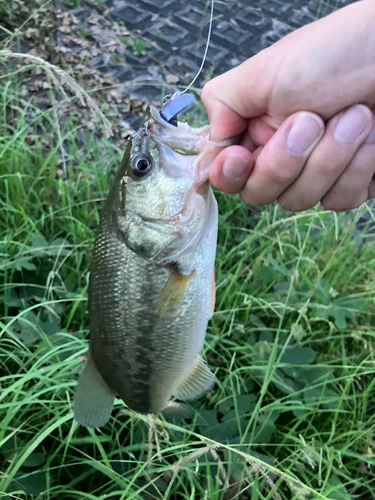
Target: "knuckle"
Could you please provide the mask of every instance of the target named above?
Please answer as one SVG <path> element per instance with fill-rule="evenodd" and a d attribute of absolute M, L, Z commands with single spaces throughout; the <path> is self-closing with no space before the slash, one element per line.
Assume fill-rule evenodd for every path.
<path fill-rule="evenodd" d="M 239 186 L 235 184 L 233 185 L 228 185 L 227 183 L 220 186 L 220 190 L 225 193 L 228 194 L 235 195 L 233 194 L 238 194 L 240 191 L 242 186 Z"/>
<path fill-rule="evenodd" d="M 326 153 L 325 155 L 315 154 L 311 159 L 309 167 L 318 173 L 322 176 L 326 177 L 331 178 L 340 174 L 344 169 L 350 161 L 351 158 L 349 158 L 345 161 L 339 157 L 335 158 L 330 158 Z"/>
<path fill-rule="evenodd" d="M 205 84 L 202 91 L 201 95 L 201 99 L 204 105 L 205 105 L 211 100 L 213 93 L 213 89 L 214 83 L 213 85 L 213 80 L 211 80 Z"/>
<path fill-rule="evenodd" d="M 363 145 L 358 151 L 352 161 L 350 165 L 351 169 L 355 169 L 356 173 L 358 174 L 358 178 L 363 179 L 363 182 L 366 182 L 368 178 L 372 176 L 375 169 L 375 147 L 367 148 L 367 145 Z"/>
<path fill-rule="evenodd" d="M 368 197 L 369 196 L 366 195 L 362 196 L 355 201 L 353 205 L 353 209 L 359 208 L 361 206 L 367 201 Z"/>
<path fill-rule="evenodd" d="M 298 174 L 301 169 L 301 167 L 289 164 L 282 164 L 274 160 L 270 159 L 265 163 L 261 167 L 266 175 L 270 180 L 270 182 L 275 182 L 283 185 L 287 185 L 294 181 Z"/>
<path fill-rule="evenodd" d="M 286 211 L 290 211 L 291 212 L 295 210 L 295 207 L 292 201 L 281 197 L 277 200 L 278 202 L 278 203 L 281 207 L 283 209 Z"/>
<path fill-rule="evenodd" d="M 289 212 L 294 212 L 299 211 L 299 206 L 289 200 L 279 199 L 278 202 L 282 209 Z"/>
<path fill-rule="evenodd" d="M 336 212 L 345 211 L 347 210 L 341 203 L 341 207 L 339 202 L 338 204 L 337 201 L 328 199 L 323 199 L 321 202 L 322 207 L 326 210 Z M 351 208 L 347 209 L 350 210 L 350 209 Z"/>
<path fill-rule="evenodd" d="M 341 197 L 343 196 L 337 197 L 329 196 L 325 197 L 321 200 L 321 204 L 325 209 L 329 211 L 340 212 L 344 212 L 352 210 L 360 207 L 368 198 L 368 192 L 363 192 L 356 196 L 350 198 L 346 197 Z"/>
<path fill-rule="evenodd" d="M 329 161 L 325 160 L 315 159 L 314 162 L 314 169 L 324 175 L 327 176 L 332 174 L 339 170 L 340 170 L 341 172 L 342 168 L 338 169 L 338 165 L 333 161 Z"/>
<path fill-rule="evenodd" d="M 246 189 L 243 189 L 240 193 L 240 195 L 243 201 L 248 205 L 255 207 L 261 207 L 267 204 L 258 196 Z"/>
<path fill-rule="evenodd" d="M 278 199 L 279 206 L 280 205 L 285 211 L 292 212 L 300 212 L 308 210 L 314 207 L 316 205 L 312 203 L 301 203 L 300 201 L 287 198 L 282 198 L 282 197 Z"/>

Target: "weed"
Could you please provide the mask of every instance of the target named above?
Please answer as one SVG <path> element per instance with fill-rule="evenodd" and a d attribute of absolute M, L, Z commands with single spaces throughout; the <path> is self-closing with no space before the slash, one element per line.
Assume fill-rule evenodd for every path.
<path fill-rule="evenodd" d="M 59 106 L 67 96 L 61 74 L 34 58 L 33 62 L 51 72 L 50 80 L 61 95 L 47 111 L 42 111 L 21 93 L 19 71 L 0 79 L 0 297 L 0 384 L 0 493 L 6 498 L 63 499 L 214 499 L 290 500 L 375 498 L 374 292 L 375 252 L 369 228 L 358 234 L 355 223 L 367 207 L 351 215 L 334 215 L 319 208 L 300 214 L 287 214 L 276 206 L 254 213 L 237 198 L 217 193 L 220 211 L 217 262 L 217 307 L 206 336 L 205 355 L 218 378 L 218 385 L 209 395 L 194 403 L 197 413 L 193 421 L 171 422 L 156 418 L 157 447 L 148 463 L 148 418 L 130 411 L 118 400 L 111 421 L 101 430 L 89 430 L 79 427 L 72 418 L 72 400 L 83 357 L 88 348 L 87 288 L 90 258 L 100 211 L 109 188 L 112 168 L 119 164 L 122 152 L 107 139 L 81 129 L 73 116 L 60 121 Z M 202 123 L 202 115 L 195 111 L 189 117 L 194 124 Z M 7 51 L 2 58 L 17 57 Z M 85 134 L 84 149 L 79 136 Z"/>

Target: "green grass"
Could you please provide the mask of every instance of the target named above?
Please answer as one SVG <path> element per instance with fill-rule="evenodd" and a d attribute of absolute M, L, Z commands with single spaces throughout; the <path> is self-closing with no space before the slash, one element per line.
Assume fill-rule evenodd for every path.
<path fill-rule="evenodd" d="M 60 123 L 57 104 L 43 113 L 18 93 L 17 74 L 14 81 L 0 80 L 0 291 L 1 299 L 0 346 L 0 497 L 12 499 L 179 499 L 246 500 L 375 499 L 375 356 L 374 307 L 375 247 L 367 232 L 353 239 L 356 220 L 365 209 L 355 214 L 338 216 L 318 209 L 297 215 L 287 214 L 276 206 L 254 213 L 237 198 L 218 193 L 220 216 L 217 262 L 217 308 L 206 337 L 205 355 L 219 382 L 213 392 L 195 403 L 197 415 L 194 421 L 176 422 L 157 421 L 161 458 L 154 449 L 152 467 L 148 469 L 147 418 L 131 412 L 119 400 L 110 422 L 99 432 L 79 427 L 72 418 L 72 403 L 76 382 L 88 344 L 87 288 L 90 257 L 100 210 L 109 188 L 111 171 L 121 159 L 121 152 L 112 143 L 77 126 L 74 116 Z M 86 148 L 80 147 L 82 132 L 86 135 Z"/>

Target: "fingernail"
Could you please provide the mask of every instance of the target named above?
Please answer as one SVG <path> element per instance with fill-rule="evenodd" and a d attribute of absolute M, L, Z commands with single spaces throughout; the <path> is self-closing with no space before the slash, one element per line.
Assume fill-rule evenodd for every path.
<path fill-rule="evenodd" d="M 372 118 L 372 113 L 368 108 L 362 105 L 357 105 L 344 113 L 340 118 L 335 128 L 334 137 L 338 142 L 346 144 L 354 143 L 362 134 L 368 125 L 369 122 Z"/>
<path fill-rule="evenodd" d="M 247 170 L 249 166 L 249 162 L 245 158 L 235 155 L 229 154 L 224 163 L 222 172 L 225 178 L 231 182 L 235 181 L 239 179 L 244 175 Z"/>
<path fill-rule="evenodd" d="M 374 126 L 371 132 L 366 141 L 366 143 L 372 144 L 375 143 L 375 126 Z"/>
<path fill-rule="evenodd" d="M 315 145 L 323 134 L 324 128 L 324 123 L 319 117 L 313 114 L 304 112 L 300 114 L 289 133 L 287 140 L 287 147 L 293 156 L 302 156 L 308 153 Z"/>

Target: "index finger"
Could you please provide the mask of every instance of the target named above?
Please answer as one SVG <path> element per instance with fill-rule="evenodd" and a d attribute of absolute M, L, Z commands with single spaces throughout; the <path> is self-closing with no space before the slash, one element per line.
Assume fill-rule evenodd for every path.
<path fill-rule="evenodd" d="M 268 90 L 262 77 L 262 73 L 257 62 L 257 55 L 237 67 L 215 78 L 206 84 L 202 93 L 202 101 L 206 109 L 211 125 L 211 139 L 218 142 L 241 133 L 247 128 L 248 119 L 256 117 L 266 112 L 268 99 Z"/>

